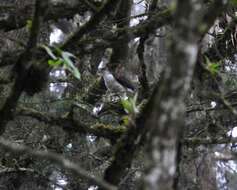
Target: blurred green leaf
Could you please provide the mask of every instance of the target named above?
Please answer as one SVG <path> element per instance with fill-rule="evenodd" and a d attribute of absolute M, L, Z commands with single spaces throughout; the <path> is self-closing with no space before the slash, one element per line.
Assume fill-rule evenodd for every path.
<path fill-rule="evenodd" d="M 49 47 L 45 45 L 41 45 L 41 46 L 53 60 L 57 60 L 58 59 L 57 56 L 55 56 L 53 52 Z"/>
<path fill-rule="evenodd" d="M 62 57 L 63 61 L 64 59 L 66 66 L 67 64 L 69 68 L 74 68 L 75 67 L 72 60 L 71 59 L 71 58 L 75 58 L 76 57 L 72 54 L 68 52 L 62 52 L 61 56 L 62 54 Z"/>
<path fill-rule="evenodd" d="M 63 50 L 62 50 L 58 47 L 54 47 L 56 54 L 60 56 L 63 52 Z"/>
<path fill-rule="evenodd" d="M 235 6 L 237 6 L 237 0 L 230 0 L 230 3 Z"/>
<path fill-rule="evenodd" d="M 62 55 L 62 58 L 64 62 L 64 67 L 72 73 L 74 77 L 78 79 L 79 80 L 81 79 L 81 75 L 78 69 L 76 68 L 78 67 L 75 67 L 73 62 L 72 59 L 73 58 L 75 59 L 76 57 L 72 54 L 68 52 L 64 52 L 64 50 L 61 55 Z"/>
<path fill-rule="evenodd" d="M 63 64 L 63 60 L 62 59 L 54 60 L 50 59 L 49 61 L 48 59 L 48 64 L 51 66 L 55 67 L 59 66 Z"/>
<path fill-rule="evenodd" d="M 41 46 L 48 54 L 52 59 L 48 60 L 48 63 L 49 65 L 54 67 L 63 65 L 65 69 L 66 69 L 70 72 L 71 72 L 73 76 L 79 80 L 81 79 L 81 75 L 78 69 L 74 65 L 73 59 L 76 59 L 76 57 L 72 54 L 70 52 L 62 51 L 62 50 L 58 48 L 53 48 L 56 50 L 53 52 L 51 48 L 45 45 L 41 45 Z M 54 53 L 54 52 L 58 55 L 57 57 Z"/>
<path fill-rule="evenodd" d="M 126 112 L 129 114 L 133 114 L 138 113 L 138 108 L 136 104 L 137 104 L 137 92 L 132 98 L 130 97 L 126 99 L 123 99 L 122 98 L 121 103 L 125 111 Z"/>
<path fill-rule="evenodd" d="M 122 122 L 124 125 L 128 125 L 129 123 L 129 116 L 125 115 L 127 116 L 123 116 L 122 118 Z"/>
<path fill-rule="evenodd" d="M 30 31 L 32 28 L 32 20 L 27 20 L 26 23 L 26 28 Z"/>
<path fill-rule="evenodd" d="M 121 102 L 121 103 L 126 113 L 132 113 L 133 111 L 133 106 L 131 100 L 130 102 L 130 98 L 126 99 L 122 99 Z"/>
<path fill-rule="evenodd" d="M 211 62 L 208 57 L 205 57 L 207 66 L 207 70 L 214 76 L 217 75 L 220 70 L 220 62 Z"/>

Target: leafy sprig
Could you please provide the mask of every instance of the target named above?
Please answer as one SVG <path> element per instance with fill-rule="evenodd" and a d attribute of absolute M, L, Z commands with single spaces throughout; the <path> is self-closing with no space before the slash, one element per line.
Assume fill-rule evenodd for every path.
<path fill-rule="evenodd" d="M 45 45 L 41 45 L 41 46 L 47 53 L 50 57 L 51 59 L 48 60 L 48 64 L 53 67 L 58 67 L 62 66 L 71 73 L 72 73 L 73 76 L 79 80 L 81 79 L 81 75 L 79 71 L 75 65 L 74 64 L 73 60 L 77 59 L 76 58 L 72 53 L 65 51 L 62 50 L 58 48 L 55 48 L 53 49 Z"/>

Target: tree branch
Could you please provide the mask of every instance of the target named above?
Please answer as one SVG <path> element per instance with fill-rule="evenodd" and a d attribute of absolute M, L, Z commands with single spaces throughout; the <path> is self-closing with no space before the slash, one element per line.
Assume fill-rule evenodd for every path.
<path fill-rule="evenodd" d="M 12 143 L 2 138 L 0 138 L 0 147 L 4 149 L 7 152 L 17 155 L 27 154 L 35 158 L 40 159 L 45 159 L 50 161 L 55 164 L 56 164 L 65 169 L 83 178 L 88 180 L 92 183 L 101 187 L 102 187 L 107 190 L 116 190 L 117 188 L 109 184 L 102 179 L 98 177 L 92 177 L 87 171 L 83 169 L 77 164 L 73 162 L 72 162 L 68 159 L 57 154 L 45 151 L 35 151 L 25 146 L 17 144 Z"/>
<path fill-rule="evenodd" d="M 11 92 L 5 103 L 0 111 L 1 120 L 0 121 L 0 134 L 3 134 L 5 130 L 6 125 L 10 119 L 11 119 L 19 98 L 24 89 L 24 85 L 27 83 L 29 71 L 30 68 L 32 63 L 30 61 L 32 58 L 33 53 L 32 50 L 36 47 L 37 39 L 39 32 L 40 25 L 42 18 L 43 18 L 41 14 L 45 12 L 47 4 L 47 2 L 43 2 L 39 0 L 36 0 L 33 21 L 30 36 L 25 51 L 22 53 L 17 61 L 15 66 L 16 76 Z"/>
<path fill-rule="evenodd" d="M 5 15 L 2 19 L 0 16 L 0 29 L 2 29 L 7 32 L 7 31 L 19 29 L 26 26 L 27 22 L 31 17 L 32 7 L 27 5 L 19 9 L 18 7 L 12 6 L 8 8 L 1 8 L 0 6 L 1 14 Z M 49 7 L 50 7 L 49 11 L 47 13 L 44 18 L 44 21 L 55 20 L 57 20 L 61 18 L 71 18 L 77 13 L 82 13 L 87 10 L 87 7 L 83 6 L 79 1 L 75 4 L 70 4 L 72 3 L 66 1 L 62 3 L 50 3 Z"/>
<path fill-rule="evenodd" d="M 123 135 L 127 130 L 127 128 L 122 126 L 114 126 L 102 124 L 99 123 L 89 126 L 80 122 L 78 119 L 74 119 L 78 116 L 77 115 L 73 117 L 70 116 L 70 112 L 65 118 L 65 116 L 57 117 L 49 115 L 51 114 L 40 112 L 34 109 L 21 107 L 17 111 L 17 115 L 23 116 L 27 116 L 35 118 L 47 124 L 56 125 L 60 126 L 66 131 L 72 131 L 77 132 L 83 134 L 92 134 L 99 137 L 103 137 L 112 140 L 110 141 L 115 141 Z"/>
<path fill-rule="evenodd" d="M 94 15 L 93 16 L 86 24 L 81 27 L 65 41 L 61 47 L 61 49 L 66 49 L 74 44 L 75 44 L 75 42 L 80 40 L 83 36 L 83 35 L 87 33 L 96 27 L 105 17 L 109 15 L 110 12 L 114 11 L 114 10 L 119 2 L 121 1 L 119 0 L 107 0 L 107 1 L 101 9 Z"/>

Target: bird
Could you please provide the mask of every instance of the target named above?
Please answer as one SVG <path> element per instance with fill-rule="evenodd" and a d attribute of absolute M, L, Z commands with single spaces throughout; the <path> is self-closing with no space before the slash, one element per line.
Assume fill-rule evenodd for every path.
<path fill-rule="evenodd" d="M 98 72 L 103 78 L 105 85 L 109 92 L 120 95 L 121 97 L 121 94 L 123 98 L 127 93 L 133 94 L 136 88 L 130 79 L 125 75 L 125 68 L 120 65 L 118 65 L 115 71 L 116 72 L 111 72 L 107 66 L 108 62 L 109 64 L 111 53 L 112 55 L 112 49 L 108 48 L 105 51 L 104 55 L 102 58 L 100 63 L 98 67 Z"/>
<path fill-rule="evenodd" d="M 126 70 L 126 69 L 122 64 L 118 64 L 117 68 L 115 69 L 114 76 L 116 80 L 126 88 L 130 90 L 131 91 L 135 91 L 137 87 L 136 86 L 137 82 L 138 81 L 134 80 L 134 76 L 131 72 L 131 71 Z"/>
<path fill-rule="evenodd" d="M 105 85 L 108 90 L 109 91 L 116 94 L 124 93 L 126 92 L 126 88 L 120 83 L 119 83 L 113 75 L 107 68 L 103 68 L 101 71 L 102 75 Z"/>

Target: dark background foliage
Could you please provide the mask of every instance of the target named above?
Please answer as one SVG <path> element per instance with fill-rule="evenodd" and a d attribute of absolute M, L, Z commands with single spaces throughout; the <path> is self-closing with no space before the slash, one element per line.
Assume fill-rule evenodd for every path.
<path fill-rule="evenodd" d="M 236 168 L 237 106 L 237 66 L 237 48 L 236 1 L 203 0 L 199 1 L 143 0 L 109 0 L 105 1 L 81 0 L 44 0 L 0 0 L 0 153 L 0 189 L 7 190 L 53 189 L 57 190 L 132 189 L 162 189 L 166 190 L 177 189 L 195 190 L 236 189 L 235 185 L 237 181 Z M 54 61 L 49 51 L 56 56 Z M 61 66 L 54 65 L 61 60 Z M 68 61 L 63 55 L 70 56 Z M 79 71 L 79 76 L 74 73 Z"/>

